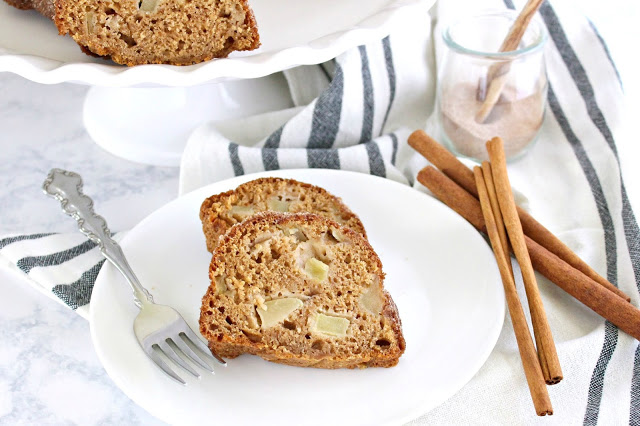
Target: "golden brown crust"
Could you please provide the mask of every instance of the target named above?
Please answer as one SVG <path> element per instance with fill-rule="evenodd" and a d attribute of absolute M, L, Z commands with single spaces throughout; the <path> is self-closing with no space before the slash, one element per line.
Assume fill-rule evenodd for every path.
<path fill-rule="evenodd" d="M 292 356 L 289 358 L 280 358 L 270 353 L 262 353 L 258 351 L 253 347 L 249 345 L 237 345 L 233 343 L 217 342 L 209 342 L 209 348 L 224 359 L 232 359 L 244 354 L 257 355 L 266 360 L 272 362 L 291 366 L 315 368 L 332 369 L 337 369 L 346 368 L 350 369 L 376 367 L 387 368 L 396 366 L 399 362 L 399 358 L 377 358 L 364 362 L 360 360 L 343 360 L 337 361 L 326 359 L 313 360 L 305 359 L 297 359 Z"/>
<path fill-rule="evenodd" d="M 256 18 L 252 8 L 249 5 L 248 1 L 242 0 L 241 3 L 245 13 L 245 20 L 244 24 L 250 29 L 253 35 L 252 44 L 249 45 L 239 50 L 248 51 L 256 49 L 261 45 Z"/>
<path fill-rule="evenodd" d="M 257 212 L 268 210 L 268 199 L 275 195 L 286 193 L 298 204 L 294 204 L 292 212 L 308 212 L 322 215 L 350 228 L 359 233 L 366 238 L 366 232 L 364 226 L 356 214 L 351 211 L 339 198 L 320 187 L 290 179 L 271 177 L 266 177 L 247 182 L 232 190 L 209 197 L 201 204 L 200 213 L 208 251 L 213 252 L 218 243 L 219 238 L 232 226 L 239 221 L 229 216 L 229 211 L 233 205 L 250 206 Z M 300 201 L 300 197 L 305 197 L 305 201 Z"/>
<path fill-rule="evenodd" d="M 213 255 L 210 267 L 211 285 L 203 298 L 200 320 L 200 331 L 209 342 L 210 348 L 223 357 L 232 358 L 244 353 L 258 355 L 267 360 L 290 365 L 321 368 L 345 368 L 390 367 L 396 365 L 405 348 L 398 311 L 391 297 L 382 287 L 384 275 L 381 262 L 366 239 L 352 230 L 320 216 L 307 213 L 285 213 L 263 212 L 233 226 L 222 238 Z M 296 271 L 289 271 L 279 279 L 272 279 L 264 269 L 253 274 L 244 274 L 242 284 L 234 287 L 233 294 L 221 294 L 216 283 L 222 274 L 237 277 L 253 267 L 244 260 L 243 244 L 249 240 L 251 249 L 256 246 L 257 237 L 269 233 L 275 240 L 277 231 L 292 228 L 303 230 L 313 244 L 317 235 L 332 233 L 337 230 L 340 236 L 341 251 L 348 254 L 349 263 L 345 265 L 344 258 L 324 253 L 332 259 L 329 263 L 336 273 L 325 286 L 324 293 L 309 288 L 308 282 L 296 275 Z M 246 296 L 259 293 L 252 290 L 271 287 L 280 295 L 289 290 L 305 300 L 303 309 L 288 319 L 290 323 L 288 329 L 274 327 L 265 330 L 258 324 L 251 326 L 236 307 L 245 304 L 255 304 Z M 336 308 L 337 315 L 350 318 L 348 340 L 336 339 L 325 342 L 308 326 L 310 317 L 320 312 L 329 312 Z M 369 314 L 357 303 L 351 303 L 375 285 L 381 288 L 382 308 L 378 316 Z M 260 257 L 267 271 L 276 269 L 277 261 Z M 288 253 L 280 253 L 276 259 L 282 259 L 285 264 L 295 269 L 286 257 Z M 341 310 L 335 306 L 351 306 L 346 310 Z M 253 315 L 254 307 L 243 312 Z M 313 306 L 314 297 L 318 297 L 319 302 Z M 364 268 L 364 275 L 356 268 Z M 369 282 L 361 280 L 369 275 Z M 316 342 L 320 342 L 318 349 L 314 349 Z M 235 261 L 243 263 L 233 267 Z M 271 245 L 270 251 L 279 246 Z M 348 279 L 347 275 L 360 278 Z"/>

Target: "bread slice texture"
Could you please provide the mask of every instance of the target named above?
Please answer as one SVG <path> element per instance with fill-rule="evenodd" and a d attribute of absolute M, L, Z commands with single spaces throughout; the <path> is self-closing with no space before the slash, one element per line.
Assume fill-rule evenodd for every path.
<path fill-rule="evenodd" d="M 384 275 L 381 262 L 368 241 L 359 234 L 324 217 L 308 213 L 287 213 L 263 212 L 233 226 L 223 238 L 214 252 L 209 271 L 211 284 L 203 298 L 200 319 L 200 332 L 208 340 L 210 349 L 223 357 L 232 358 L 244 353 L 257 355 L 269 361 L 296 366 L 333 369 L 339 368 L 390 367 L 395 366 L 406 347 L 398 311 L 391 297 L 383 288 Z"/>
<path fill-rule="evenodd" d="M 200 218 L 202 222 L 207 248 L 211 252 L 215 251 L 219 238 L 224 235 L 229 228 L 254 214 L 265 211 L 273 211 L 293 213 L 308 212 L 324 216 L 340 224 L 348 227 L 366 238 L 366 232 L 364 226 L 358 217 L 340 199 L 320 187 L 290 179 L 270 177 L 253 180 L 239 186 L 234 190 L 211 196 L 202 203 L 200 211 Z"/>
<path fill-rule="evenodd" d="M 23 9 L 33 8 L 54 21 L 61 35 L 69 34 L 86 53 L 110 58 L 117 63 L 129 65 L 156 64 L 188 65 L 216 58 L 226 57 L 230 52 L 256 49 L 260 44 L 256 21 L 252 10 L 246 0 L 26 0 L 7 0 L 8 3 Z"/>

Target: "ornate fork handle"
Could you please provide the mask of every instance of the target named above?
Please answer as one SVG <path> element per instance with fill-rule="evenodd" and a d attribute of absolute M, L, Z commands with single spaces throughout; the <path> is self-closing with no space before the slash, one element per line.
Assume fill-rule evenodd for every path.
<path fill-rule="evenodd" d="M 117 242 L 111 238 L 111 233 L 104 218 L 93 211 L 93 200 L 82 192 L 83 184 L 81 176 L 76 173 L 56 168 L 50 171 L 43 185 L 43 189 L 46 194 L 55 198 L 60 202 L 64 212 L 75 219 L 81 232 L 99 246 L 101 252 L 126 278 L 133 291 L 135 304 L 140 308 L 149 303 L 153 303 L 153 298 L 140 283 L 127 261 L 121 248 Z"/>

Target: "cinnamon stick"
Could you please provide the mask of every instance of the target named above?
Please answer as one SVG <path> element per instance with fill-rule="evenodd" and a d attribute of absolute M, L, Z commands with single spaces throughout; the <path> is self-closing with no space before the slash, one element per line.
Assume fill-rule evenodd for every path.
<path fill-rule="evenodd" d="M 520 267 L 531 315 L 534 333 L 538 351 L 538 355 L 544 376 L 547 384 L 556 384 L 562 380 L 562 372 L 548 321 L 529 254 L 527 249 L 523 231 L 521 225 L 507 172 L 506 159 L 502 139 L 494 138 L 486 144 L 490 159 L 492 174 L 500 209 L 512 248 Z"/>
<path fill-rule="evenodd" d="M 497 230 L 500 242 L 502 247 L 502 251 L 508 255 L 510 252 L 510 248 L 502 214 L 499 207 L 499 203 L 493 179 L 492 168 L 489 162 L 485 161 L 481 164 L 483 178 L 483 182 L 485 185 L 496 225 Z M 510 257 L 507 263 L 512 276 L 513 274 Z M 477 176 L 476 178 L 476 186 L 480 197 L 480 187 L 477 183 Z M 486 222 L 486 215 L 483 208 L 483 212 Z M 476 175 L 474 167 L 474 177 Z"/>
<path fill-rule="evenodd" d="M 567 263 L 527 236 L 525 240 L 534 268 L 556 285 L 626 333 L 640 341 L 640 310 Z M 434 195 L 468 221 L 481 232 L 487 232 L 479 201 L 473 196 L 449 178 L 432 166 L 427 166 L 418 173 L 418 181 L 431 190 Z"/>
<path fill-rule="evenodd" d="M 603 286 L 629 302 L 630 297 L 601 276 L 550 231 L 537 221 L 524 210 L 518 207 L 518 212 L 524 233 L 545 248 L 566 262 Z M 422 129 L 412 133 L 408 140 L 409 144 L 430 162 L 467 191 L 477 197 L 477 192 L 473 172 L 444 147 L 428 135 Z"/>
<path fill-rule="evenodd" d="M 501 73 L 490 80 L 488 76 L 485 85 L 486 89 L 484 91 L 484 100 L 475 115 L 475 121 L 481 124 L 485 123 L 499 99 L 505 85 L 508 74 L 510 68 L 510 64 L 503 64 L 496 73 Z M 488 74 L 491 75 L 491 68 Z"/>
<path fill-rule="evenodd" d="M 489 195 L 490 191 L 487 179 L 489 175 L 483 173 L 484 168 L 474 167 L 474 175 L 479 195 L 480 203 L 487 230 L 502 279 L 506 299 L 525 375 L 536 412 L 539 416 L 552 415 L 553 411 L 540 364 L 537 357 L 536 351 L 519 297 L 517 292 L 508 251 L 503 251 L 503 242 L 500 235 L 500 226 L 505 227 L 496 221 L 496 217 L 499 213 L 490 199 Z"/>
<path fill-rule="evenodd" d="M 453 154 L 422 130 L 416 130 L 408 137 L 408 144 L 442 172 L 472 195 L 477 198 L 478 194 L 474 177 L 473 172 Z"/>
<path fill-rule="evenodd" d="M 550 252 L 526 236 L 527 247 L 535 269 L 566 292 L 583 303 L 595 312 L 637 340 L 640 340 L 640 310 L 623 299 L 609 292 L 597 283 Z"/>
<path fill-rule="evenodd" d="M 478 123 L 484 123 L 487 118 L 493 109 L 499 98 L 506 81 L 506 77 L 510 69 L 510 62 L 505 61 L 491 66 L 487 74 L 485 86 L 487 88 L 483 103 L 477 113 L 475 118 Z M 544 0 L 529 0 L 512 25 L 498 52 L 506 52 L 516 50 L 531 20 L 541 5 Z"/>
<path fill-rule="evenodd" d="M 508 33 L 500 47 L 499 51 L 504 52 L 516 50 L 531 20 L 543 2 L 543 0 L 529 0 L 525 5 L 520 13 L 512 25 Z"/>

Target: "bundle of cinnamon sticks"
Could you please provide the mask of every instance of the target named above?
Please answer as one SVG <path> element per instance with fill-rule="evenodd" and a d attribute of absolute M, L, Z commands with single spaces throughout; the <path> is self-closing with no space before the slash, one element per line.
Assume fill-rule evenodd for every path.
<path fill-rule="evenodd" d="M 431 190 L 434 195 L 480 230 L 488 235 L 498 264 L 526 378 L 537 414 L 541 416 L 551 415 L 553 411 L 545 383 L 550 385 L 562 381 L 562 373 L 557 353 L 535 278 L 534 269 L 581 302 L 628 334 L 640 341 L 640 310 L 632 305 L 628 296 L 596 272 L 555 236 L 526 212 L 515 205 L 508 176 L 502 141 L 497 137 L 486 143 L 490 162 L 485 162 L 471 170 L 446 149 L 420 129 L 409 136 L 409 144 L 434 165 L 423 168 L 417 175 L 418 181 Z M 520 266 L 530 311 L 535 344 L 532 338 L 516 288 L 509 252 L 514 254 Z"/>

